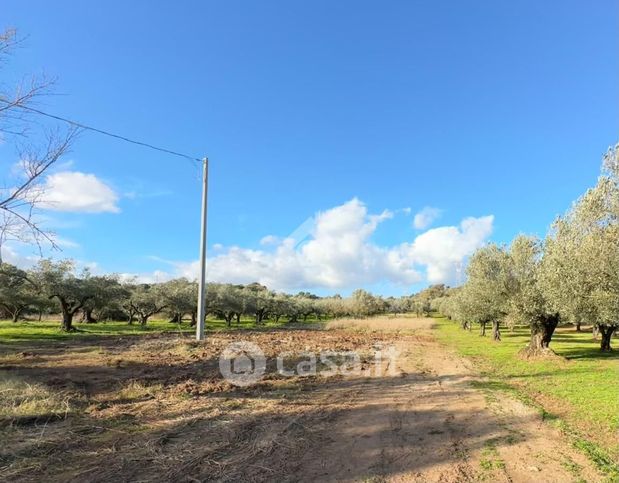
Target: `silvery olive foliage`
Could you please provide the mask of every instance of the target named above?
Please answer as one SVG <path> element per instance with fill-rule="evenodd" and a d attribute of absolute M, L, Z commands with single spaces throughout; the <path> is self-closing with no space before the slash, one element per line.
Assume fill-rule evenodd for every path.
<path fill-rule="evenodd" d="M 553 307 L 566 319 L 598 326 L 602 333 L 602 350 L 610 350 L 610 337 L 619 325 L 619 163 L 617 162 L 619 147 L 615 146 L 605 155 L 603 172 L 596 185 L 579 198 L 567 213 L 556 220 L 546 240 L 545 252 L 542 264 L 542 281 L 544 289 Z"/>
<path fill-rule="evenodd" d="M 506 321 L 529 325 L 531 329 L 531 341 L 525 351 L 532 355 L 547 352 L 555 328 L 559 323 L 573 322 L 597 327 L 602 335 L 601 350 L 611 350 L 611 336 L 619 327 L 619 144 L 610 148 L 604 156 L 602 171 L 597 184 L 576 201 L 566 214 L 556 219 L 544 240 L 524 235 L 518 235 L 507 249 L 492 244 L 478 250 L 470 259 L 466 283 L 456 290 L 451 290 L 435 302 L 440 312 L 453 319 L 460 320 L 465 328 L 473 322 Z"/>
<path fill-rule="evenodd" d="M 468 307 L 470 320 L 483 324 L 498 320 L 502 320 L 508 312 L 508 298 L 510 285 L 509 268 L 509 257 L 504 249 L 494 244 L 490 244 L 478 250 L 471 258 L 467 270 L 468 281 L 463 290 L 462 296 L 469 298 Z"/>

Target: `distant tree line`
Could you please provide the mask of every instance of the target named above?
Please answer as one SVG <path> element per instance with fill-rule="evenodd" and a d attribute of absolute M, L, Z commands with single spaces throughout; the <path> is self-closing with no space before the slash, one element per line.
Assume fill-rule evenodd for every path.
<path fill-rule="evenodd" d="M 175 323 L 186 321 L 195 326 L 197 314 L 197 283 L 181 278 L 159 283 L 124 282 L 116 275 L 93 275 L 86 269 L 77 274 L 74 262 L 70 260 L 55 261 L 43 259 L 31 270 L 23 270 L 6 263 L 0 265 L 0 316 L 16 321 L 27 316 L 40 319 L 45 315 L 60 315 L 62 330 L 71 331 L 75 320 L 90 324 L 105 320 L 125 320 L 130 324 L 146 324 L 152 316 L 163 316 Z M 275 292 L 257 283 L 242 285 L 211 283 L 207 285 L 207 309 L 209 314 L 224 319 L 227 325 L 239 324 L 242 317 L 252 317 L 256 325 L 262 325 L 266 320 L 296 322 L 310 318 L 366 317 L 381 314 L 397 314 L 409 312 L 429 315 L 431 298 L 425 295 L 443 293 L 446 287 L 440 285 L 437 293 L 433 287 L 416 296 L 392 297 L 376 296 L 364 290 L 355 290 L 350 297 L 333 296 L 321 298 L 305 291 L 294 295 Z"/>
<path fill-rule="evenodd" d="M 579 332 L 583 324 L 590 325 L 601 340 L 601 351 L 611 351 L 611 336 L 619 327 L 619 145 L 609 149 L 604 158 L 603 171 L 596 185 L 577 200 L 566 214 L 556 219 L 544 240 L 524 235 L 517 236 L 508 247 L 490 244 L 478 250 L 470 259 L 467 270 L 467 281 L 463 286 L 447 290 L 443 296 L 432 299 L 432 306 L 447 317 L 458 321 L 469 330 L 473 324 L 479 324 L 481 333 L 485 334 L 487 325 L 492 328 L 492 339 L 500 341 L 500 328 L 502 324 L 527 324 L 531 331 L 530 343 L 523 351 L 525 355 L 537 355 L 547 353 L 556 327 L 563 323 L 573 323 Z"/>

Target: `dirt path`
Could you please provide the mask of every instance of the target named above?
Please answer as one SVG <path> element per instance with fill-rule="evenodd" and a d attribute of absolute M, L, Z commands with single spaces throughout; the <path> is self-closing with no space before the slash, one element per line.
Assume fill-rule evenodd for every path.
<path fill-rule="evenodd" d="M 600 481 L 601 477 L 584 456 L 572 448 L 559 431 L 542 422 L 537 411 L 497 391 L 486 392 L 473 386 L 481 380 L 467 361 L 451 353 L 433 341 L 430 323 L 416 320 L 419 331 L 412 344 L 410 340 L 398 345 L 402 353 L 398 360 L 399 378 L 375 378 L 335 395 L 323 395 L 325 399 L 347 399 L 346 408 L 327 430 L 326 443 L 307 456 L 295 475 L 302 481 L 418 481 L 455 482 L 479 480 L 503 482 L 541 482 Z"/>
<path fill-rule="evenodd" d="M 117 481 L 318 482 L 454 482 L 477 481 L 504 482 L 595 482 L 603 480 L 583 455 L 574 450 L 559 431 L 542 422 L 538 412 L 489 387 L 470 364 L 433 341 L 432 319 L 382 318 L 360 321 L 348 320 L 333 322 L 325 330 L 289 327 L 285 329 L 215 333 L 203 344 L 171 335 L 72 342 L 60 345 L 23 347 L 0 355 L 0 374 L 18 390 L 14 399 L 8 406 L 26 402 L 25 410 L 36 404 L 43 416 L 16 424 L 0 424 L 0 481 L 85 483 Z M 384 377 L 300 376 L 284 377 L 276 371 L 275 359 L 279 353 L 289 353 L 356 350 L 363 355 L 366 368 L 371 366 L 373 348 L 395 344 L 399 351 L 395 374 Z M 260 345 L 269 360 L 267 374 L 254 386 L 240 389 L 222 380 L 217 358 L 228 344 L 242 338 Z M 55 419 L 46 416 L 53 407 L 57 410 L 71 409 Z"/>

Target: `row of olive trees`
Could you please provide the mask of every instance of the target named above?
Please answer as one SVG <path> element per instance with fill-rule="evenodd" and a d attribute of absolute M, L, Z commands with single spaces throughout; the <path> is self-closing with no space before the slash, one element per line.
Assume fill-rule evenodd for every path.
<path fill-rule="evenodd" d="M 492 324 L 493 340 L 500 340 L 500 323 L 505 321 L 527 324 L 531 330 L 531 338 L 525 353 L 532 355 L 547 352 L 555 329 L 560 323 L 571 322 L 580 330 L 581 324 L 589 324 L 601 334 L 601 351 L 610 351 L 612 334 L 619 328 L 619 144 L 605 154 L 603 172 L 596 185 L 575 202 L 569 211 L 554 222 L 548 235 L 544 240 L 522 235 L 516 237 L 508 248 L 491 244 L 480 249 L 472 256 L 467 269 L 468 280 L 463 286 L 447 291 L 444 296 L 434 300 L 435 308 L 450 318 L 460 321 L 466 329 L 473 323 L 479 323 L 483 334 L 487 325 Z"/>
<path fill-rule="evenodd" d="M 143 325 L 154 315 L 163 314 L 169 317 L 171 322 L 181 323 L 186 317 L 195 325 L 197 314 L 197 284 L 184 278 L 154 284 L 138 283 L 134 281 L 123 282 L 115 275 L 94 276 L 87 270 L 77 273 L 73 262 L 68 260 L 61 261 L 41 260 L 33 269 L 25 271 L 8 264 L 0 264 L 0 310 L 14 321 L 26 315 L 38 314 L 39 318 L 46 313 L 60 314 L 62 318 L 62 330 L 69 331 L 73 329 L 74 318 L 79 314 L 83 322 L 94 323 L 100 320 L 127 320 L 130 324 L 136 321 Z M 383 313 L 397 314 L 422 309 L 411 297 L 393 298 L 377 297 L 364 290 L 356 290 L 351 297 L 344 298 L 339 295 L 321 298 L 305 292 L 294 295 L 273 292 L 260 284 L 240 285 L 210 283 L 207 287 L 207 308 L 209 313 L 225 320 L 229 327 L 234 322 L 239 324 L 242 316 L 252 317 L 258 325 L 269 319 L 279 322 L 283 317 L 291 322 L 312 318 L 353 316 L 365 317 Z"/>

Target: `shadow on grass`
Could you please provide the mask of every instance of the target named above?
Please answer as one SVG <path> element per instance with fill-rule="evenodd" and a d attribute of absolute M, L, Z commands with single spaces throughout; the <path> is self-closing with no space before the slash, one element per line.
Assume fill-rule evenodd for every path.
<path fill-rule="evenodd" d="M 569 360 L 619 360 L 619 350 L 615 349 L 610 352 L 606 352 L 602 351 L 598 348 L 566 349 L 561 348 L 557 353 Z"/>

